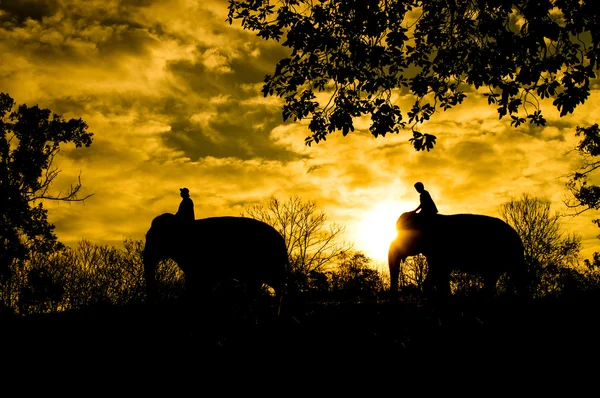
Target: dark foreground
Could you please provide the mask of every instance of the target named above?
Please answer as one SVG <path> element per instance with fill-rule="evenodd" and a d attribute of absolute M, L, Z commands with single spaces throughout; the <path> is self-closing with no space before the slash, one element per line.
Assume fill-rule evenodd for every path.
<path fill-rule="evenodd" d="M 476 299 L 455 297 L 438 302 L 414 298 L 396 301 L 291 303 L 284 314 L 277 317 L 266 311 L 255 316 L 217 313 L 212 315 L 198 311 L 192 321 L 180 304 L 164 304 L 155 306 L 99 307 L 76 311 L 2 320 L 0 336 L 4 345 L 3 361 L 36 370 L 51 368 L 65 362 L 84 368 L 120 369 L 127 374 L 145 369 L 202 369 L 201 374 L 206 377 L 211 372 L 260 372 L 266 360 L 273 369 L 290 373 L 290 366 L 298 366 L 322 373 L 347 368 L 389 370 L 396 366 L 417 368 L 426 373 L 434 368 L 464 374 L 466 369 L 449 364 L 468 363 L 471 369 L 486 371 L 489 363 L 523 376 L 543 366 L 555 373 L 557 368 L 590 369 L 586 363 L 596 363 L 600 351 L 600 294 L 592 293 L 569 298 L 539 300 L 524 303 L 503 299 L 486 302 Z"/>

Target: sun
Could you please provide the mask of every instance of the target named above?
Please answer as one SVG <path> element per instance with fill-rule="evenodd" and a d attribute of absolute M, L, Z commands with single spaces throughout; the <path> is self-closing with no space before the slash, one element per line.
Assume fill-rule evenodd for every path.
<path fill-rule="evenodd" d="M 394 202 L 381 202 L 363 215 L 362 220 L 358 223 L 357 239 L 356 246 L 368 256 L 377 261 L 387 261 L 387 255 L 390 244 L 396 236 L 396 229 L 395 225 L 396 221 L 402 212 L 406 210 L 402 203 Z"/>

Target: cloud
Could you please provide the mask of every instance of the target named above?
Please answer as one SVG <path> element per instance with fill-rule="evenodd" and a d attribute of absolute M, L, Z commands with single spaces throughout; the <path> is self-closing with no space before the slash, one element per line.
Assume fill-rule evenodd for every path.
<path fill-rule="evenodd" d="M 587 103 L 563 119 L 547 101 L 542 103 L 548 124 L 544 129 L 526 125 L 515 130 L 476 90 L 471 90 L 465 104 L 446 112 L 438 112 L 421 130 L 438 136 L 438 146 L 431 152 L 415 152 L 409 141 L 410 131 L 374 138 L 368 132 L 369 119 L 358 121 L 357 130 L 346 137 L 334 132 L 325 142 L 306 147 L 307 122 L 282 123 L 280 99 L 261 95 L 263 79 L 288 52 L 278 43 L 265 42 L 239 26 L 226 23 L 227 1 L 176 0 L 162 1 L 112 0 L 3 1 L 0 5 L 0 87 L 20 103 L 37 104 L 69 118 L 83 118 L 94 133 L 94 144 L 85 150 L 65 146 L 56 162 L 62 171 L 54 187 L 56 191 L 68 189 L 81 172 L 85 194 L 95 194 L 83 204 L 47 203 L 60 240 L 73 244 L 84 237 L 96 242 L 118 244 L 125 238 L 142 239 L 153 217 L 164 212 L 175 212 L 179 203 L 179 187 L 189 187 L 199 217 L 240 214 L 246 206 L 259 203 L 274 194 L 283 199 L 293 195 L 315 201 L 334 220 L 354 231 L 364 214 L 381 202 L 397 202 L 399 211 L 415 209 L 419 198 L 412 184 L 422 180 L 443 213 L 472 212 L 495 215 L 498 205 L 523 193 L 551 199 L 556 210 L 561 209 L 566 192 L 564 175 L 578 166 L 579 158 L 569 150 L 576 146 L 575 126 L 594 124 L 600 97 L 595 89 Z M 597 231 L 588 214 L 565 221 L 565 227 L 584 236 L 588 256 L 595 246 Z M 395 93 L 398 103 L 412 105 L 411 97 Z"/>
<path fill-rule="evenodd" d="M 55 1 L 49 0 L 4 0 L 0 8 L 3 12 L 3 19 L 8 20 L 16 24 L 22 24 L 28 19 L 37 20 L 54 15 L 60 7 Z"/>

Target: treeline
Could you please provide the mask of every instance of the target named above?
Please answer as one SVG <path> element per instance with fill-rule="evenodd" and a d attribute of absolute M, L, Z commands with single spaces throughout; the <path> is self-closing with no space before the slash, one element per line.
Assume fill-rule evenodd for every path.
<path fill-rule="evenodd" d="M 86 240 L 81 240 L 75 247 L 68 247 L 50 254 L 33 253 L 28 260 L 15 262 L 11 268 L 10 276 L 4 279 L 0 285 L 2 290 L 0 308 L 4 313 L 25 314 L 61 311 L 81 308 L 92 305 L 123 305 L 143 301 L 145 295 L 142 259 L 143 241 L 125 240 L 122 248 L 111 246 L 94 244 Z M 162 292 L 165 299 L 178 294 L 184 277 L 178 267 L 173 262 L 164 262 L 157 273 L 163 287 Z"/>
<path fill-rule="evenodd" d="M 0 282 L 0 312 L 4 314 L 26 315 L 79 309 L 97 305 L 118 306 L 143 303 L 146 297 L 142 255 L 144 247 L 144 241 L 125 240 L 122 248 L 95 244 L 83 239 L 75 247 L 67 247 L 50 255 L 32 255 L 29 259 L 14 264 L 10 277 Z M 341 254 L 339 264 L 329 272 L 310 270 L 305 273 L 299 267 L 291 270 L 288 286 L 291 294 L 303 295 L 309 299 L 322 300 L 375 299 L 387 290 L 387 274 L 373 268 L 371 260 L 362 253 L 354 252 Z M 177 302 L 185 297 L 184 274 L 172 260 L 166 260 L 159 265 L 157 273 L 161 302 Z"/>
<path fill-rule="evenodd" d="M 144 241 L 125 240 L 122 247 L 99 245 L 83 240 L 73 247 L 56 246 L 51 251 L 32 248 L 25 259 L 15 258 L 0 276 L 0 314 L 24 315 L 82 309 L 88 306 L 120 306 L 145 302 L 146 297 L 143 267 Z M 293 197 L 283 201 L 273 197 L 265 202 L 248 207 L 241 215 L 261 220 L 275 227 L 285 239 L 290 265 L 288 280 L 288 294 L 302 300 L 313 302 L 377 300 L 386 299 L 389 293 L 389 272 L 386 265 L 380 265 L 342 240 L 343 226 L 329 222 L 324 211 L 320 210 L 315 202 Z M 551 212 L 549 201 L 525 196 L 505 203 L 500 209 L 500 216 L 518 232 L 523 242 L 534 298 L 554 297 L 577 294 L 600 288 L 600 254 L 596 253 L 593 259 L 581 261 L 579 257 L 581 239 L 576 235 L 562 233 L 558 214 Z M 185 297 L 184 274 L 173 261 L 164 261 L 159 265 L 157 277 L 161 302 L 176 302 Z M 423 255 L 408 258 L 401 266 L 400 279 L 400 296 L 420 296 L 427 273 L 427 260 Z M 477 295 L 483 283 L 477 276 L 453 273 L 451 279 L 452 292 L 456 295 Z M 506 280 L 500 280 L 499 293 L 505 292 Z M 220 264 L 197 264 L 201 267 L 218 267 Z M 486 258 L 481 258 L 481 268 L 485 267 Z M 231 298 L 220 296 L 224 301 Z"/>
<path fill-rule="evenodd" d="M 584 260 L 582 265 L 578 263 L 568 264 L 553 263 L 542 265 L 535 259 L 528 259 L 527 264 L 529 270 L 531 290 L 534 298 L 555 298 L 563 296 L 572 296 L 593 290 L 600 289 L 600 254 L 596 253 L 593 260 Z M 400 292 L 406 294 L 420 294 L 423 288 L 423 284 L 428 270 L 426 257 L 419 255 L 407 259 L 402 265 L 400 276 Z M 452 294 L 465 296 L 477 294 L 483 286 L 483 279 L 477 276 L 458 272 L 452 272 L 450 281 Z M 507 279 L 503 276 L 498 283 L 499 294 L 504 294 L 509 291 Z M 482 259 L 482 266 L 485 266 L 485 259 Z"/>
<path fill-rule="evenodd" d="M 122 248 L 94 244 L 83 239 L 79 244 L 49 255 L 34 255 L 28 260 L 15 265 L 11 277 L 0 283 L 1 295 L 0 309 L 3 315 L 24 315 L 80 309 L 90 306 L 119 306 L 144 303 L 145 297 L 142 256 L 144 245 L 143 241 L 125 240 Z M 305 272 L 299 268 L 291 269 L 288 287 L 289 293 L 303 300 L 318 302 L 345 301 L 369 301 L 387 299 L 389 292 L 389 274 L 385 268 L 377 267 L 371 259 L 360 252 L 348 251 L 339 255 L 335 265 L 330 265 L 329 269 L 312 270 Z M 600 255 L 596 255 L 593 260 L 587 260 L 578 266 L 547 265 L 536 270 L 535 296 L 539 298 L 569 296 L 600 288 Z M 164 261 L 159 267 L 157 276 L 161 301 L 174 303 L 184 298 L 184 276 L 173 261 Z M 400 280 L 400 296 L 420 297 L 423 282 L 427 272 L 427 260 L 422 256 L 416 256 L 408 259 L 402 266 Z M 451 282 L 453 294 L 466 296 L 478 293 L 482 281 L 476 277 L 465 274 L 453 273 Z M 503 280 L 499 289 L 502 293 Z"/>
<path fill-rule="evenodd" d="M 97 245 L 83 239 L 76 246 L 55 248 L 52 252 L 32 249 L 26 259 L 15 259 L 0 277 L 0 313 L 19 315 L 74 310 L 96 305 L 119 306 L 145 302 L 145 286 L 143 266 L 144 241 L 125 240 L 122 247 Z M 313 302 L 377 300 L 386 299 L 389 293 L 389 272 L 386 265 L 378 264 L 361 252 L 353 249 L 353 245 L 340 239 L 345 228 L 337 224 L 328 222 L 326 215 L 313 201 L 305 201 L 295 196 L 283 202 L 273 196 L 268 201 L 248 207 L 242 215 L 262 220 L 275 227 L 285 239 L 290 261 L 288 276 L 288 294 L 300 299 Z M 550 212 L 550 202 L 525 195 L 502 205 L 499 212 L 501 217 L 517 230 L 523 241 L 532 290 L 535 298 L 554 297 L 577 294 L 600 288 L 600 254 L 596 253 L 593 259 L 580 261 L 580 236 L 562 234 L 558 214 Z M 420 296 L 427 273 L 427 260 L 423 255 L 407 258 L 400 267 L 400 296 Z M 184 275 L 175 263 L 171 260 L 160 263 L 157 273 L 160 297 L 163 302 L 176 302 L 185 296 Z M 476 295 L 483 283 L 477 276 L 453 273 L 451 279 L 452 292 L 456 295 Z M 507 281 L 501 278 L 498 291 L 502 295 Z M 218 267 L 220 264 L 198 264 L 207 267 Z M 481 266 L 485 267 L 486 258 L 481 258 Z"/>

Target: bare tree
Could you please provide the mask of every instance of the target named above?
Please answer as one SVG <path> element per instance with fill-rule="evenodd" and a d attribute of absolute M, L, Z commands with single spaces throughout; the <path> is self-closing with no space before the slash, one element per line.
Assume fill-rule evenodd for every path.
<path fill-rule="evenodd" d="M 324 271 L 327 266 L 333 265 L 340 256 L 353 246 L 340 240 L 345 228 L 336 223 L 329 223 L 325 212 L 319 209 L 314 201 L 304 201 L 295 195 L 284 202 L 273 196 L 264 204 L 260 204 L 244 209 L 242 216 L 255 218 L 272 226 L 284 237 L 290 261 L 291 273 L 300 274 L 307 276 L 311 273 Z"/>
<path fill-rule="evenodd" d="M 550 265 L 561 266 L 572 266 L 577 263 L 581 242 L 581 237 L 575 234 L 564 234 L 561 230 L 561 226 L 559 220 L 561 216 L 559 213 L 551 213 L 550 202 L 546 200 L 524 194 L 520 199 L 513 199 L 501 205 L 499 213 L 502 219 L 515 229 L 523 241 L 526 257 L 536 262 L 543 268 Z"/>
<path fill-rule="evenodd" d="M 413 286 L 420 290 L 422 289 L 424 281 L 428 271 L 427 259 L 424 255 L 418 254 L 420 255 L 408 257 L 401 265 L 400 283 L 401 287 Z"/>

